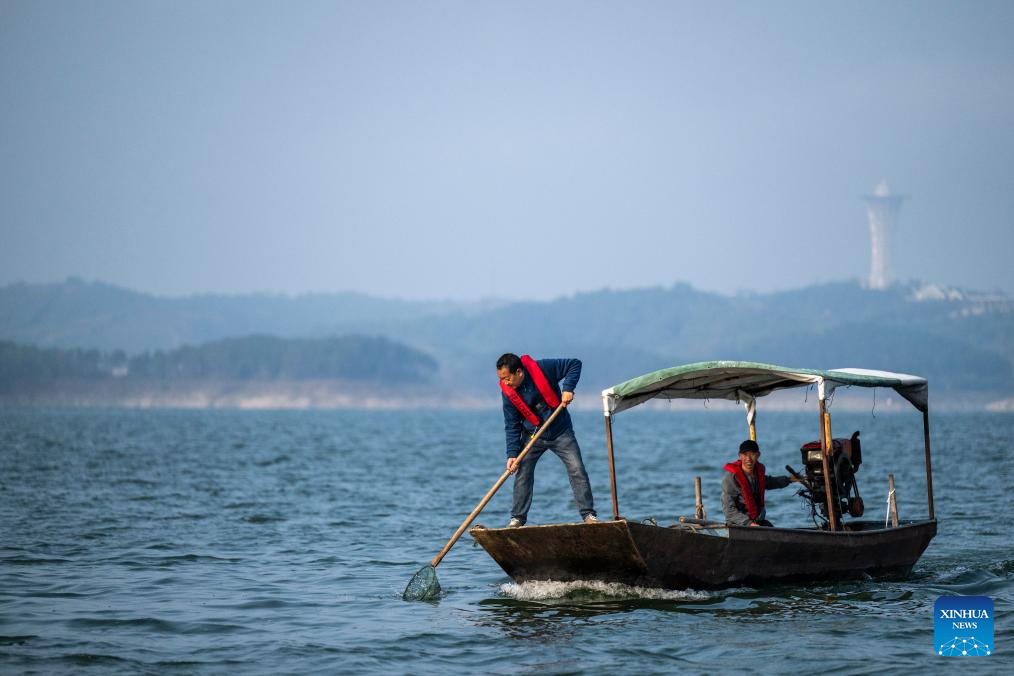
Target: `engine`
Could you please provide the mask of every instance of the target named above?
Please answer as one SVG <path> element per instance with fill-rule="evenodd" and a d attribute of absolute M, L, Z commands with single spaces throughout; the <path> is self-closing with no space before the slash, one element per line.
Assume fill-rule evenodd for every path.
<path fill-rule="evenodd" d="M 809 442 L 801 447 L 801 453 L 805 474 L 805 488 L 798 493 L 810 503 L 815 519 L 818 512 L 826 523 L 829 518 L 829 512 L 825 485 L 830 483 L 832 500 L 831 508 L 839 521 L 843 513 L 855 517 L 861 516 L 865 510 L 855 476 L 862 462 L 860 434 L 857 430 L 849 439 L 832 439 L 832 454 L 828 461 L 829 477 L 825 477 L 822 457 L 823 451 L 820 441 Z"/>

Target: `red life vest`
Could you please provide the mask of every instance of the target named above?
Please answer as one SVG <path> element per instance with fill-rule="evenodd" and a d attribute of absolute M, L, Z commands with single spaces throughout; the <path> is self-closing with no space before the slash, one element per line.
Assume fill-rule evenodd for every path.
<path fill-rule="evenodd" d="M 738 460 L 733 463 L 729 463 L 724 466 L 724 469 L 732 473 L 735 477 L 741 489 L 742 494 L 747 507 L 748 516 L 752 521 L 757 519 L 764 505 L 765 485 L 765 470 L 764 465 L 758 462 L 755 466 L 755 471 L 757 475 L 757 482 L 759 498 L 759 503 L 755 498 L 748 480 L 741 466 L 741 461 Z"/>
<path fill-rule="evenodd" d="M 528 355 L 522 355 L 520 359 L 524 368 L 544 400 L 551 409 L 555 409 L 561 404 L 560 399 L 550 385 L 545 375 L 535 360 Z M 516 391 L 501 380 L 500 385 L 502 391 L 528 422 L 537 427 L 541 424 L 541 420 L 527 405 Z"/>

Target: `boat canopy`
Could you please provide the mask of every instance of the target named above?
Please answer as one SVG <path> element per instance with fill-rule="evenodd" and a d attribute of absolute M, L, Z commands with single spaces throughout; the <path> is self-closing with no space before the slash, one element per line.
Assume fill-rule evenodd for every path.
<path fill-rule="evenodd" d="M 817 385 L 819 398 L 823 400 L 838 386 L 889 387 L 911 403 L 916 408 L 925 413 L 928 406 L 928 384 L 926 379 L 918 376 L 875 370 L 848 368 L 825 370 L 790 368 L 763 363 L 740 361 L 707 361 L 677 366 L 645 374 L 602 391 L 604 411 L 607 416 L 626 410 L 654 398 L 671 399 L 723 399 L 741 402 L 747 406 L 751 420 L 755 409 L 754 399 L 780 389 Z"/>

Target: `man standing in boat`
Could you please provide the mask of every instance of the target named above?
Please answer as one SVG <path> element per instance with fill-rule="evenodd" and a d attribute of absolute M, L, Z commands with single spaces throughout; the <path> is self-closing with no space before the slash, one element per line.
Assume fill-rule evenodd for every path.
<path fill-rule="evenodd" d="M 723 467 L 727 472 L 722 481 L 722 505 L 727 525 L 772 527 L 772 522 L 766 520 L 766 511 L 764 503 L 766 489 L 778 489 L 783 488 L 796 481 L 794 477 L 782 476 L 766 476 L 764 465 L 758 462 L 760 450 L 756 441 L 748 439 L 742 442 L 739 449 L 739 458 L 736 462 L 727 464 Z"/>
<path fill-rule="evenodd" d="M 526 436 L 533 434 L 558 406 L 567 407 L 573 399 L 573 393 L 581 374 L 582 362 L 577 359 L 545 359 L 536 361 L 527 355 L 520 357 L 512 353 L 506 353 L 497 360 L 496 366 L 501 389 L 506 438 L 507 469 L 515 475 L 511 518 L 508 527 L 519 527 L 525 525 L 532 500 L 535 465 L 546 450 L 552 450 L 564 463 L 581 517 L 585 523 L 597 522 L 590 485 L 568 411 L 563 411 L 541 436 L 519 465 L 517 460 Z"/>

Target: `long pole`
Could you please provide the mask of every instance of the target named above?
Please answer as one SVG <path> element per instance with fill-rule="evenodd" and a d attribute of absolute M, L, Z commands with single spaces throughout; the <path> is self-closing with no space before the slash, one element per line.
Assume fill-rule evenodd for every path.
<path fill-rule="evenodd" d="M 435 568 L 460 537 L 465 530 L 478 515 L 511 474 L 513 470 L 506 470 L 475 508 L 463 522 L 442 550 L 435 556 L 430 565 Z M 515 468 L 517 468 L 536 442 L 553 421 L 566 407 L 560 404 L 541 427 L 533 435 L 528 443 L 516 458 Z"/>
<path fill-rule="evenodd" d="M 819 405 L 821 424 L 821 437 L 823 449 L 822 456 L 822 465 L 825 488 L 826 505 L 829 519 L 830 529 L 834 533 L 837 529 L 834 504 L 832 500 L 831 481 L 829 463 L 829 458 L 833 444 L 830 434 L 830 417 L 826 409 L 826 403 L 824 399 L 819 399 Z"/>
<path fill-rule="evenodd" d="M 607 449 L 610 477 L 610 483 L 612 500 L 613 520 L 619 520 L 619 516 L 617 490 L 616 477 L 614 460 L 613 439 L 611 420 L 611 416 L 607 413 L 605 416 L 605 424 L 607 445 Z"/>
<path fill-rule="evenodd" d="M 935 516 L 932 477 L 931 449 L 930 442 L 928 408 L 923 413 L 924 442 L 925 456 L 925 463 L 927 482 L 928 515 L 930 520 L 934 520 Z"/>

